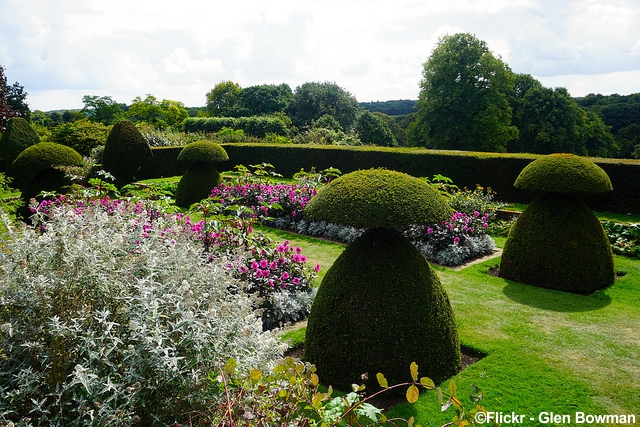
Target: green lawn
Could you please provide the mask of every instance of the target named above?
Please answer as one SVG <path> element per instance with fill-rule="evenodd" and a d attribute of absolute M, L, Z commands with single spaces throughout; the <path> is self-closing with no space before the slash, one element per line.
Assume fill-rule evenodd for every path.
<path fill-rule="evenodd" d="M 435 267 L 452 303 L 457 320 L 462 344 L 486 353 L 486 357 L 459 373 L 455 379 L 465 404 L 471 406 L 466 397 L 472 390 L 472 384 L 478 385 L 485 393 L 484 405 L 488 410 L 525 415 L 525 425 L 537 425 L 540 412 L 574 415 L 577 411 L 589 414 L 635 414 L 640 420 L 640 396 L 638 389 L 640 378 L 640 261 L 616 256 L 616 271 L 624 274 L 611 287 L 589 296 L 582 296 L 528 286 L 489 275 L 487 270 L 499 264 L 498 258 L 457 270 Z M 451 420 L 452 411 L 442 413 L 433 393 L 425 393 L 415 405 L 403 404 L 393 409 L 389 415 L 412 417 L 424 425 L 441 425 Z M 321 260 L 323 273 L 340 252 L 340 247 L 328 242 L 267 229 L 266 233 L 278 240 L 285 238 L 301 246 L 310 258 Z M 295 341 L 303 339 L 303 330 L 286 335 Z M 505 239 L 496 239 L 499 246 Z"/>

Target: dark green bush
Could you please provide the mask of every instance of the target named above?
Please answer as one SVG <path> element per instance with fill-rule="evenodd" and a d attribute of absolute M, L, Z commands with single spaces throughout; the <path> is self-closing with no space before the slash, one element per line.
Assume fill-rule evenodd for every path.
<path fill-rule="evenodd" d="M 104 146 L 105 142 L 111 128 L 99 122 L 92 122 L 85 118 L 71 123 L 63 123 L 53 128 L 51 138 L 53 142 L 71 147 L 83 156 L 89 156 L 94 148 Z"/>
<path fill-rule="evenodd" d="M 58 166 L 83 166 L 84 162 L 81 155 L 71 148 L 60 144 L 46 142 L 42 142 L 31 146 L 20 153 L 13 163 L 16 178 L 14 183 L 18 188 L 23 189 L 36 175 L 45 170 Z"/>
<path fill-rule="evenodd" d="M 40 142 L 40 138 L 27 121 L 21 117 L 12 117 L 8 122 L 5 131 L 0 139 L 0 158 L 4 158 L 6 170 L 12 175 L 13 170 L 11 165 L 17 156 L 25 149 Z"/>
<path fill-rule="evenodd" d="M 188 118 L 183 121 L 184 128 L 186 132 L 196 132 L 213 133 L 221 131 L 224 128 L 230 128 L 236 130 L 243 130 L 247 135 L 259 138 L 263 138 L 268 134 L 274 134 L 282 136 L 289 136 L 290 130 L 288 125 L 282 118 L 274 116 L 253 116 L 249 117 L 242 117 L 236 118 L 228 117 Z"/>
<path fill-rule="evenodd" d="M 334 223 L 350 225 L 361 228 L 374 227 L 396 228 L 413 224 L 426 224 L 439 222 L 450 218 L 452 211 L 438 192 L 423 181 L 403 173 L 381 169 L 372 169 L 352 172 L 332 181 L 329 185 L 322 189 L 318 195 L 311 200 L 305 209 L 305 214 L 309 219 L 330 221 Z"/>
<path fill-rule="evenodd" d="M 504 278 L 536 286 L 570 292 L 585 294 L 607 287 L 614 282 L 615 276 L 612 250 L 607 236 L 599 220 L 585 204 L 574 195 L 549 193 L 538 197 L 524 210 L 510 230 L 503 251 L 499 275 Z"/>
<path fill-rule="evenodd" d="M 22 205 L 17 212 L 18 216 L 27 221 L 33 213 L 30 209 L 30 205 L 31 199 L 35 199 L 38 203 L 43 201 L 46 198 L 40 193 L 45 192 L 54 192 L 58 194 L 63 194 L 68 191 L 68 187 L 72 185 L 71 179 L 63 172 L 56 169 L 49 168 L 41 171 L 34 176 L 25 187 L 21 194 Z"/>
<path fill-rule="evenodd" d="M 183 175 L 178 184 L 176 192 L 176 205 L 182 207 L 187 207 L 209 197 L 211 190 L 221 182 L 221 177 L 219 173 L 210 163 L 199 162 L 192 165 Z"/>
<path fill-rule="evenodd" d="M 115 124 L 109 134 L 106 141 L 103 156 L 103 161 L 102 168 L 106 171 L 112 174 L 115 178 L 116 185 L 122 186 L 133 181 L 154 177 L 156 176 L 153 154 L 145 138 L 135 126 L 129 120 L 124 120 Z"/>
<path fill-rule="evenodd" d="M 572 154 L 564 154 L 560 153 L 547 155 L 536 160 L 525 167 L 514 182 L 514 186 L 519 189 L 542 192 L 567 193 L 600 193 L 612 191 L 612 184 L 607 174 L 602 169 L 589 159 Z"/>
<path fill-rule="evenodd" d="M 369 373 L 368 390 L 376 388 L 375 372 L 383 372 L 391 384 L 406 379 L 406 365 L 414 361 L 420 366 L 422 372 L 437 383 L 457 373 L 460 367 L 460 355 L 458 335 L 450 303 L 435 272 L 412 243 L 397 230 L 375 228 L 364 234 L 345 249 L 326 274 L 314 301 L 308 321 L 304 358 L 317 366 L 319 376 L 327 383 L 349 391 L 351 383 L 360 383 L 362 374 Z"/>

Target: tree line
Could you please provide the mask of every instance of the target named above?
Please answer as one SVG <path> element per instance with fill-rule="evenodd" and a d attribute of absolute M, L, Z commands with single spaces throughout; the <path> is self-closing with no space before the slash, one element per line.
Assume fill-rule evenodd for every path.
<path fill-rule="evenodd" d="M 351 145 L 368 144 L 387 146 L 408 146 L 471 151 L 547 153 L 563 152 L 602 157 L 640 157 L 640 94 L 603 96 L 591 94 L 582 98 L 572 98 L 566 89 L 545 87 L 531 75 L 514 73 L 500 57 L 493 54 L 485 42 L 467 32 L 441 37 L 423 67 L 418 99 L 360 103 L 345 89 L 332 82 L 307 82 L 293 89 L 286 83 L 257 85 L 244 88 L 232 81 L 221 81 L 205 94 L 206 105 L 202 107 L 189 108 L 179 101 L 159 100 L 149 93 L 145 98 L 137 97 L 128 105 L 117 102 L 108 96 L 83 96 L 84 108 L 78 111 L 28 112 L 32 122 L 51 129 L 81 120 L 108 126 L 124 118 L 137 123 L 147 123 L 158 129 L 182 130 L 181 125 L 187 117 L 276 117 L 287 125 L 287 136 L 279 136 L 278 142 Z M 15 106 L 21 103 L 24 115 L 26 92 L 17 82 L 9 88 L 0 78 L 0 87 Z"/>

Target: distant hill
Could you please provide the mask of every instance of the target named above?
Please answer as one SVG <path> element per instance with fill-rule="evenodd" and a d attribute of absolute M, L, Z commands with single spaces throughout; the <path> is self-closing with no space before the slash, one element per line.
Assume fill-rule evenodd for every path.
<path fill-rule="evenodd" d="M 414 100 L 391 100 L 389 101 L 361 102 L 358 104 L 363 108 L 371 112 L 380 112 L 392 116 L 400 116 L 409 114 L 417 111 L 415 107 L 416 101 Z"/>

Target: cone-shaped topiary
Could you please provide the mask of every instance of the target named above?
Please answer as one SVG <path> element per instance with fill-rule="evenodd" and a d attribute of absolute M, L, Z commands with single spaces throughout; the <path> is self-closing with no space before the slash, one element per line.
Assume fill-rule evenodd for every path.
<path fill-rule="evenodd" d="M 391 383 L 406 381 L 407 367 L 412 361 L 418 363 L 421 372 L 438 382 L 459 371 L 461 357 L 456 326 L 448 298 L 436 274 L 423 256 L 397 228 L 407 225 L 438 222 L 449 218 L 452 212 L 442 197 L 426 182 L 398 172 L 376 169 L 350 173 L 336 179 L 312 198 L 304 212 L 307 217 L 371 228 L 345 249 L 326 274 L 311 308 L 306 334 L 304 359 L 316 365 L 320 377 L 328 384 L 347 389 L 354 383 L 360 383 L 362 374 L 368 373 L 371 379 L 366 389 L 376 389 L 375 373 L 382 372 Z"/>
<path fill-rule="evenodd" d="M 42 142 L 31 146 L 22 151 L 14 161 L 13 166 L 16 178 L 15 182 L 16 188 L 23 189 L 38 174 L 43 171 L 58 166 L 81 166 L 84 164 L 82 156 L 73 149 L 58 143 Z"/>
<path fill-rule="evenodd" d="M 607 287 L 615 280 L 613 253 L 607 236 L 600 222 L 590 209 L 577 196 L 581 193 L 598 193 L 612 190 L 610 179 L 604 171 L 588 159 L 570 154 L 552 154 L 535 160 L 523 169 L 514 184 L 518 188 L 542 192 L 521 214 L 510 230 L 502 255 L 499 275 L 504 278 L 536 286 L 583 294 Z"/>
<path fill-rule="evenodd" d="M 190 144 L 184 147 L 178 156 L 178 161 L 188 167 L 178 184 L 176 192 L 176 205 L 182 207 L 188 207 L 210 196 L 211 190 L 219 184 L 221 180 L 221 176 L 212 164 L 216 162 L 228 160 L 228 155 L 222 146 L 211 141 L 201 140 Z"/>
<path fill-rule="evenodd" d="M 12 117 L 9 121 L 0 141 L 0 158 L 4 158 L 6 171 L 10 176 L 14 176 L 14 171 L 12 167 L 12 163 L 22 151 L 28 147 L 36 144 L 40 142 L 40 137 L 23 117 Z"/>
<path fill-rule="evenodd" d="M 114 176 L 116 185 L 121 186 L 125 185 L 135 180 L 139 180 L 153 177 L 155 174 L 155 164 L 153 154 L 145 138 L 135 126 L 129 120 L 124 120 L 115 124 L 109 134 L 106 141 L 103 156 L 103 161 L 102 168 Z"/>

